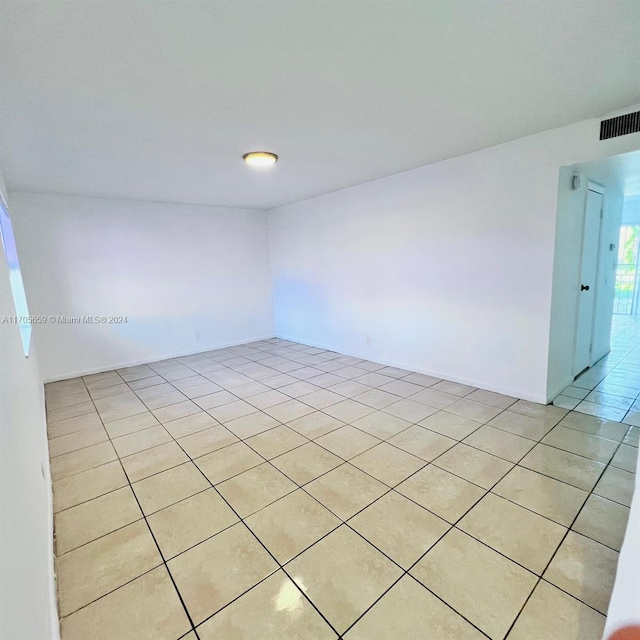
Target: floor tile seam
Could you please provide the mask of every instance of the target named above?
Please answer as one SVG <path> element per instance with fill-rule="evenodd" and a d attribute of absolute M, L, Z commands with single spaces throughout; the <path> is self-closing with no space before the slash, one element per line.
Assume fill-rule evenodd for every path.
<path fill-rule="evenodd" d="M 165 558 L 146 516 L 127 473 L 119 458 L 117 459 L 126 477 L 139 509 L 142 514 L 148 531 L 154 543 L 161 562 L 168 574 L 190 625 L 191 629 L 199 640 L 199 636 L 196 631 L 194 623 L 175 581 L 173 576 L 170 571 Z M 100 419 L 104 426 L 104 422 Z M 113 443 L 110 444 L 113 448 Z M 125 585 L 120 585 L 120 587 Z"/>
<path fill-rule="evenodd" d="M 272 575 L 279 569 L 284 571 L 284 567 L 262 541 L 253 531 L 248 525 L 242 517 L 237 511 L 221 493 L 217 488 L 197 465 L 191 458 L 187 452 L 183 448 L 184 453 L 195 466 L 205 479 L 209 483 L 211 488 L 215 491 L 220 498 L 235 515 L 238 519 L 238 522 L 233 524 L 243 523 L 242 524 L 249 532 L 253 537 L 267 553 L 273 560 L 276 564 L 278 568 L 271 572 L 260 581 L 239 595 L 230 602 L 224 607 L 228 606 L 236 600 L 266 579 Z M 337 635 L 339 635 L 333 626 L 329 622 L 322 612 L 320 611 L 307 595 L 297 584 L 286 571 L 285 574 L 296 586 L 298 590 L 305 598 L 322 618 Z M 198 623 L 198 626 L 202 625 L 207 620 L 212 617 L 218 613 L 223 609 L 220 609 L 204 620 Z M 180 595 L 181 600 L 186 609 L 184 602 L 175 581 L 174 580 L 174 585 L 176 589 Z M 175 441 L 178 446 L 181 446 L 179 442 Z M 171 572 L 167 566 L 167 569 L 171 575 Z M 297 483 L 293 483 L 298 487 Z M 296 490 L 295 488 L 291 493 Z M 216 533 L 215 535 L 210 537 L 215 537 Z M 188 618 L 191 620 L 191 617 Z M 173 575 L 172 578 L 173 581 Z"/>

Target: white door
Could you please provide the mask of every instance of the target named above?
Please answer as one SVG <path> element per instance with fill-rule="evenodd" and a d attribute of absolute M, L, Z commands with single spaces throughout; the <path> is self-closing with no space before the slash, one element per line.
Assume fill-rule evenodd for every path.
<path fill-rule="evenodd" d="M 574 375 L 578 375 L 582 371 L 593 364 L 591 354 L 595 314 L 596 290 L 602 209 L 603 195 L 594 191 L 588 190 L 585 210 L 580 280 L 577 284 L 579 292 L 579 298 L 574 365 Z"/>

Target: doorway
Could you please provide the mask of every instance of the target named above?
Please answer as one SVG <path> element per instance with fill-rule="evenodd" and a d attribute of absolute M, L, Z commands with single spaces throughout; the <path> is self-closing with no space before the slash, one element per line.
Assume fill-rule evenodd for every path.
<path fill-rule="evenodd" d="M 615 293 L 613 313 L 617 315 L 628 316 L 638 316 L 638 301 L 640 290 L 638 286 L 638 255 L 640 240 L 640 224 L 623 224 L 620 229 L 619 245 L 615 284 Z"/>
<path fill-rule="evenodd" d="M 603 189 L 594 184 L 590 183 L 587 191 L 583 225 L 581 268 L 576 336 L 573 373 L 575 377 L 594 364 L 594 337 L 596 313 L 596 307 L 598 299 L 598 265 L 600 257 L 600 246 L 601 226 L 603 214 Z"/>

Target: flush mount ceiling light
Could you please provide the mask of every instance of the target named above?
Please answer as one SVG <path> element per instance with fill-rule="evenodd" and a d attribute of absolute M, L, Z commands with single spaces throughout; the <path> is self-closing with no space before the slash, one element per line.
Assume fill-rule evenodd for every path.
<path fill-rule="evenodd" d="M 243 160 L 249 165 L 262 167 L 274 165 L 278 160 L 278 156 L 274 153 L 263 151 L 256 151 L 247 153 L 243 156 Z"/>

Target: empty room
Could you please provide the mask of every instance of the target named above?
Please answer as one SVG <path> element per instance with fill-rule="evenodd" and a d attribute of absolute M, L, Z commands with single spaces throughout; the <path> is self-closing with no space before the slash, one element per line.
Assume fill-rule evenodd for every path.
<path fill-rule="evenodd" d="M 0 640 L 640 640 L 640 498 L 634 497 L 640 430 L 640 2 L 632 0 L 0 0 Z"/>

